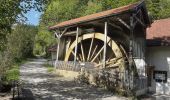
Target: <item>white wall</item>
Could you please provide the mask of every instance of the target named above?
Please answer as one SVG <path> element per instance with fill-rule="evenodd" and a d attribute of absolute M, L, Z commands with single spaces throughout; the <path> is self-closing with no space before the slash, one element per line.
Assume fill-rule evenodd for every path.
<path fill-rule="evenodd" d="M 51 54 L 52 60 L 56 60 L 57 54 L 56 52 L 51 52 Z"/>
<path fill-rule="evenodd" d="M 152 65 L 156 66 L 155 67 L 155 70 L 161 71 L 165 71 L 169 72 L 166 74 L 168 74 L 168 78 L 166 83 L 155 82 L 155 81 L 153 78 L 152 84 L 152 88 L 151 90 L 156 92 L 158 94 L 166 94 L 170 95 L 170 46 L 168 47 L 169 46 L 164 47 L 166 46 L 158 46 L 156 47 L 151 47 L 147 48 L 146 57 L 147 57 L 146 60 L 147 64 Z"/>

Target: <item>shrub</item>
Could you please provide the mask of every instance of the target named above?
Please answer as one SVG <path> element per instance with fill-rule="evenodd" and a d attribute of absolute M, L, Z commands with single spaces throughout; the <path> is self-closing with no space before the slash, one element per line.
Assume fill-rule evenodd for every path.
<path fill-rule="evenodd" d="M 3 75 L 2 80 L 3 84 L 9 84 L 13 81 L 15 81 L 19 80 L 19 67 L 20 66 L 16 65 L 11 68 L 12 69 L 7 70 L 5 74 Z"/>

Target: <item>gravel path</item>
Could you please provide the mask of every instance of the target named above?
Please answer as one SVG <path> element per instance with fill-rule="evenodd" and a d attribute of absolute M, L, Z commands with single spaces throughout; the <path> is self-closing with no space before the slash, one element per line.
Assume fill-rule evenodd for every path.
<path fill-rule="evenodd" d="M 43 59 L 35 59 L 29 61 L 23 65 L 22 65 L 20 69 L 21 75 L 21 80 L 22 80 L 24 84 L 23 85 L 22 93 L 24 100 L 83 100 L 81 99 L 86 100 L 127 100 L 126 98 L 114 96 L 113 94 L 105 90 L 100 89 L 98 88 L 92 87 L 85 85 L 76 84 L 75 82 L 70 80 L 63 77 L 60 77 L 49 73 L 48 74 L 47 69 L 42 65 L 47 61 Z"/>

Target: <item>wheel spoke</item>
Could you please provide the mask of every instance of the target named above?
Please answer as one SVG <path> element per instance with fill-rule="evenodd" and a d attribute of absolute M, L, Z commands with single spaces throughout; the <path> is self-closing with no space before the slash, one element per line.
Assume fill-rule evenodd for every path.
<path fill-rule="evenodd" d="M 72 50 L 72 53 L 75 57 L 75 54 Z M 79 62 L 79 58 L 77 57 L 76 58 Z"/>
<path fill-rule="evenodd" d="M 78 53 L 77 57 L 78 55 L 79 61 L 82 61 L 80 55 Z"/>
<path fill-rule="evenodd" d="M 114 58 L 109 61 L 106 61 L 106 66 L 109 65 L 113 64 L 112 65 L 113 68 L 115 65 L 115 67 L 119 65 L 120 63 L 118 60 L 121 58 Z M 103 63 L 103 62 L 97 65 L 95 66 L 97 67 L 101 66 Z"/>
<path fill-rule="evenodd" d="M 98 57 L 100 57 L 100 61 L 104 60 L 102 58 L 102 54 L 100 52 L 100 56 Z"/>
<path fill-rule="evenodd" d="M 104 48 L 104 45 L 98 52 L 96 55 L 91 61 L 92 62 L 97 58 Z M 111 42 L 111 38 L 107 43 L 107 44 Z M 101 57 L 101 59 L 102 59 L 102 58 Z"/>
<path fill-rule="evenodd" d="M 82 62 L 83 60 L 83 59 L 80 53 L 79 55 Z"/>
<path fill-rule="evenodd" d="M 84 49 L 81 41 L 80 45 L 81 43 L 81 50 L 83 58 L 83 61 L 85 61 Z"/>
<path fill-rule="evenodd" d="M 90 61 L 94 55 L 95 51 L 96 52 L 98 45 L 96 45 L 94 49 L 90 58 L 88 61 Z"/>
<path fill-rule="evenodd" d="M 87 61 L 89 61 L 90 56 L 93 44 L 94 38 L 93 36 L 90 46 L 88 56 Z"/>
<path fill-rule="evenodd" d="M 91 61 L 92 62 L 97 58 L 104 48 L 104 45 L 98 52 L 96 55 Z"/>
<path fill-rule="evenodd" d="M 112 54 L 107 61 L 110 61 L 113 56 L 113 54 Z"/>
<path fill-rule="evenodd" d="M 100 63 L 100 59 L 98 57 L 97 59 L 98 63 Z"/>

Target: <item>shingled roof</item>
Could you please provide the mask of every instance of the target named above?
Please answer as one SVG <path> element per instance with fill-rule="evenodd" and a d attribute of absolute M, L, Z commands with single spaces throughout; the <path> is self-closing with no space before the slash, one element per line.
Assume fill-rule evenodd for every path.
<path fill-rule="evenodd" d="M 148 45 L 153 46 L 168 45 L 170 45 L 170 18 L 166 18 L 168 19 L 163 19 L 154 21 L 151 25 L 151 27 L 147 28 L 147 37 L 146 37 L 148 42 L 147 43 Z"/>
<path fill-rule="evenodd" d="M 139 1 L 141 2 L 138 2 L 124 6 L 117 8 L 101 12 L 89 15 L 74 19 L 66 21 L 59 23 L 56 24 L 56 25 L 49 27 L 49 30 L 58 29 L 56 28 L 61 28 L 73 25 L 81 24 L 82 23 L 91 21 L 103 18 L 112 16 L 125 12 L 137 10 L 139 6 L 143 5 L 144 3 L 144 1 Z"/>

